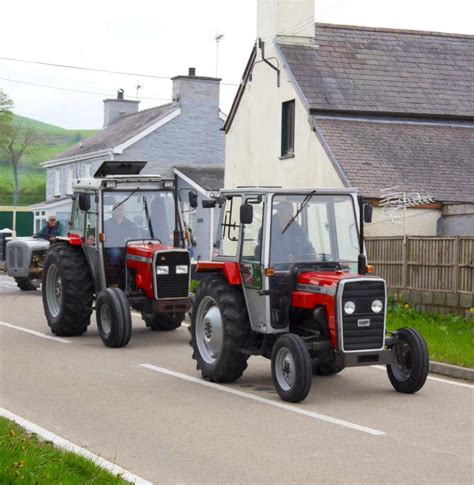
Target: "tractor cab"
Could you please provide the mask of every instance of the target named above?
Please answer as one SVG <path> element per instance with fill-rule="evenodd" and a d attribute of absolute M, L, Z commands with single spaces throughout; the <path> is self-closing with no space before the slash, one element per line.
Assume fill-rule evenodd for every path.
<path fill-rule="evenodd" d="M 364 224 L 371 221 L 371 209 L 354 190 L 344 189 L 293 190 L 274 188 L 244 188 L 222 190 L 216 201 L 207 201 L 206 206 L 219 206 L 221 211 L 212 261 L 198 262 L 197 269 L 205 278 L 201 284 L 193 306 L 192 336 L 195 356 L 205 378 L 233 380 L 243 373 L 248 355 L 262 355 L 272 359 L 272 372 L 276 389 L 283 400 L 300 401 L 306 397 L 311 381 L 306 372 L 326 375 L 339 373 L 344 367 L 386 363 L 390 368 L 391 382 L 400 392 L 415 392 L 423 385 L 427 370 L 426 347 L 417 336 L 415 346 L 401 364 L 403 371 L 394 365 L 394 351 L 399 341 L 398 336 L 386 336 L 387 289 L 384 279 L 369 276 L 363 241 Z M 410 329 L 409 339 L 415 331 Z"/>
<path fill-rule="evenodd" d="M 48 254 L 43 275 L 44 287 L 44 305 L 48 322 L 54 333 L 80 334 L 84 332 L 90 319 L 91 308 L 88 304 L 80 320 L 86 322 L 72 330 L 65 302 L 66 296 L 63 290 L 68 276 L 68 268 L 64 266 L 61 254 L 66 251 L 84 269 L 89 303 L 96 297 L 97 320 L 102 339 L 107 346 L 116 347 L 126 345 L 130 336 L 129 330 L 119 332 L 118 327 L 129 327 L 130 306 L 141 312 L 143 318 L 148 326 L 155 330 L 168 330 L 180 326 L 186 312 L 190 307 L 189 293 L 190 277 L 190 257 L 184 243 L 181 218 L 179 214 L 174 180 L 155 175 L 144 175 L 140 173 L 147 162 L 103 162 L 92 178 L 78 179 L 74 186 L 73 204 L 69 231 L 67 238 L 59 238 Z M 196 194 L 190 191 L 190 206 L 196 207 Z M 116 323 L 121 318 L 127 322 Z"/>

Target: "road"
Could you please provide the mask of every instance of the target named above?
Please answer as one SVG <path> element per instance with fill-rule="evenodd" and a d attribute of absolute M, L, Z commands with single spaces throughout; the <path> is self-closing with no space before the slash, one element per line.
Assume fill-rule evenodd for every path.
<path fill-rule="evenodd" d="M 247 371 L 239 381 L 230 385 L 205 385 L 195 368 L 186 327 L 167 333 L 150 332 L 137 315 L 133 317 L 134 328 L 130 345 L 121 349 L 105 349 L 98 335 L 94 316 L 86 336 L 58 340 L 49 332 L 43 312 L 40 292 L 20 292 L 8 277 L 0 275 L 0 406 L 49 430 L 155 483 L 433 483 L 473 483 L 473 387 L 463 382 L 431 376 L 422 390 L 414 395 L 402 395 L 393 390 L 383 369 L 375 367 L 345 369 L 341 374 L 330 377 L 314 377 L 311 393 L 304 402 L 296 405 L 283 404 L 273 390 L 269 361 L 256 357 L 250 359 Z"/>

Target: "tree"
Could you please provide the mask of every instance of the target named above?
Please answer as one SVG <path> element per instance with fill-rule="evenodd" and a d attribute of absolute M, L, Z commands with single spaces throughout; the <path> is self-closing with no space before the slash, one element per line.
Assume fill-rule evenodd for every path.
<path fill-rule="evenodd" d="M 4 136 L 4 140 L 0 145 L 0 151 L 3 159 L 11 164 L 13 172 L 14 183 L 13 202 L 16 206 L 20 192 L 19 169 L 21 162 L 25 156 L 33 154 L 41 149 L 41 145 L 44 141 L 43 136 L 32 124 L 21 122 L 16 123 L 10 123 Z"/>
<path fill-rule="evenodd" d="M 0 149 L 6 143 L 11 126 L 12 122 L 12 114 L 11 110 L 13 107 L 13 103 L 8 97 L 6 93 L 0 88 Z"/>

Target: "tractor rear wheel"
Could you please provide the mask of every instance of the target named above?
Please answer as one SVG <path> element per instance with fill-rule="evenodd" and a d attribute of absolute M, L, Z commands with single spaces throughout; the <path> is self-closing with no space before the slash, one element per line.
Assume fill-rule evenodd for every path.
<path fill-rule="evenodd" d="M 37 290 L 39 284 L 35 284 L 32 280 L 31 278 L 27 277 L 23 278 L 17 277 L 15 280 L 19 289 L 23 291 L 32 291 Z"/>
<path fill-rule="evenodd" d="M 47 253 L 44 265 L 42 280 L 43 293 L 42 294 L 43 304 L 47 321 L 53 333 L 59 336 L 77 336 L 85 333 L 89 324 L 92 311 L 93 294 L 94 290 L 91 273 L 87 262 L 81 248 L 74 247 L 67 244 L 60 243 L 52 245 Z"/>
<path fill-rule="evenodd" d="M 202 377 L 214 382 L 232 382 L 241 377 L 247 366 L 248 356 L 241 351 L 245 345 L 250 334 L 250 326 L 245 303 L 241 290 L 228 284 L 224 276 L 216 275 L 208 278 L 201 283 L 197 292 L 193 307 L 190 331 L 193 350 L 193 357 L 197 362 L 197 369 L 201 369 Z"/>
<path fill-rule="evenodd" d="M 185 317 L 184 313 L 159 314 L 153 313 L 142 313 L 142 317 L 145 322 L 147 327 L 154 331 L 169 331 L 174 330 L 180 327 Z"/>
<path fill-rule="evenodd" d="M 429 365 L 429 358 L 428 349 L 425 341 L 421 334 L 414 329 L 410 328 L 402 328 L 396 331 L 399 340 L 392 350 L 394 353 L 394 362 L 387 366 L 387 371 L 390 382 L 396 391 L 403 393 L 414 393 L 422 388 L 427 378 Z"/>
<path fill-rule="evenodd" d="M 271 362 L 272 374 L 274 385 L 281 399 L 288 402 L 299 402 L 305 399 L 310 391 L 312 378 L 312 361 L 308 350 L 302 338 L 295 334 L 289 333 L 279 337 L 273 346 Z"/>
<path fill-rule="evenodd" d="M 125 346 L 130 342 L 132 324 L 131 321 L 131 314 L 128 301 L 123 291 L 118 288 L 107 288 L 99 293 L 96 304 L 96 316 L 99 333 L 103 342 L 107 347 L 116 348 Z"/>

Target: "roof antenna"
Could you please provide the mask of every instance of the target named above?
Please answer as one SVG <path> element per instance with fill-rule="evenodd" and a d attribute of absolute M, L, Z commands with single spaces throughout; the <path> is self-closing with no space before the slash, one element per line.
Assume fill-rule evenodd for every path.
<path fill-rule="evenodd" d="M 138 81 L 136 88 L 136 98 L 138 101 L 139 97 L 139 91 L 142 87 Z"/>
<path fill-rule="evenodd" d="M 216 34 L 214 37 L 214 39 L 216 43 L 216 72 L 215 76 L 217 79 L 218 75 L 218 54 L 219 42 L 223 39 L 224 35 L 225 34 Z"/>

